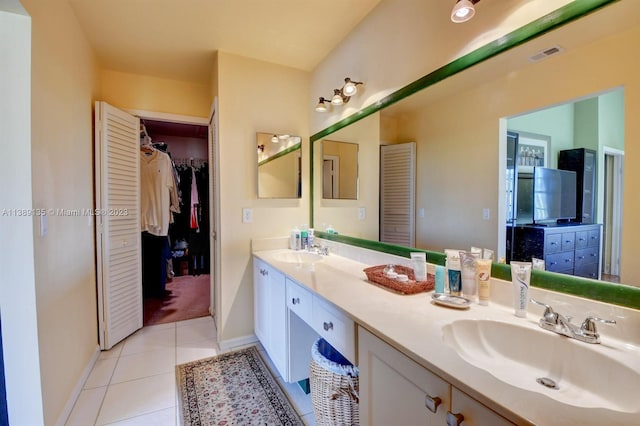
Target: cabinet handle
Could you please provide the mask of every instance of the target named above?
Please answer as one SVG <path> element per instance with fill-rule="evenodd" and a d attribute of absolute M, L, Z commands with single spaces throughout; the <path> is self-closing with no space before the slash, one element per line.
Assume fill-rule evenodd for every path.
<path fill-rule="evenodd" d="M 323 325 L 324 330 L 327 331 L 332 330 L 333 328 L 333 323 L 331 322 L 324 322 Z"/>
<path fill-rule="evenodd" d="M 442 402 L 441 398 L 437 397 L 432 397 L 427 394 L 425 397 L 425 405 L 432 413 L 436 413 L 439 406 Z"/>
<path fill-rule="evenodd" d="M 300 299 L 298 298 L 292 298 L 292 304 L 295 305 L 300 303 Z"/>
<path fill-rule="evenodd" d="M 464 421 L 464 417 L 462 414 L 458 413 L 453 413 L 450 411 L 448 411 L 446 420 L 448 426 L 459 426 Z"/>
<path fill-rule="evenodd" d="M 267 276 L 268 275 L 268 271 L 265 269 L 260 269 L 260 274 L 264 276 Z"/>

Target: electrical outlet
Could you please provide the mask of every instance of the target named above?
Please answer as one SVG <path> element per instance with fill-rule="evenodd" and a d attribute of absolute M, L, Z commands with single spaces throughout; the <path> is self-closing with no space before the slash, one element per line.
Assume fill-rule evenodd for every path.
<path fill-rule="evenodd" d="M 252 209 L 250 208 L 243 208 L 242 211 L 242 223 L 252 223 L 253 216 Z"/>
<path fill-rule="evenodd" d="M 359 220 L 365 220 L 366 216 L 366 211 L 365 207 L 359 207 L 358 210 L 358 216 Z"/>
<path fill-rule="evenodd" d="M 425 210 L 424 208 L 420 208 L 419 211 L 419 216 L 420 218 L 424 218 L 425 216 Z"/>
<path fill-rule="evenodd" d="M 483 220 L 490 220 L 490 209 L 488 208 L 483 208 L 482 215 Z"/>

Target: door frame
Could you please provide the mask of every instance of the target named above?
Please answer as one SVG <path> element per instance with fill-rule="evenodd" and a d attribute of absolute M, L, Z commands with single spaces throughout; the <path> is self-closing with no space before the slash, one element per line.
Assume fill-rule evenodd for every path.
<path fill-rule="evenodd" d="M 611 183 L 612 187 L 612 197 L 613 201 L 612 206 L 611 229 L 608 229 L 611 235 L 611 248 L 610 252 L 611 258 L 611 269 L 609 273 L 612 275 L 620 276 L 620 270 L 622 234 L 622 219 L 624 180 L 624 158 L 625 154 L 623 150 L 604 146 L 602 152 L 602 156 L 600 164 L 605 164 L 605 158 L 610 155 L 613 159 L 613 178 Z M 603 173 L 604 179 L 606 179 L 607 175 Z M 605 264 L 603 258 L 601 263 Z M 604 246 L 605 241 L 601 242 Z M 606 188 L 606 181 L 604 185 Z"/>
<path fill-rule="evenodd" d="M 220 179 L 219 130 L 218 99 L 216 95 L 214 98 L 208 120 L 208 149 L 210 169 L 209 184 L 209 191 L 210 233 L 210 265 L 212 265 L 210 297 L 210 312 L 213 317 L 216 331 L 216 341 L 219 341 L 221 302 L 221 240 L 220 235 L 221 231 L 220 220 Z"/>
<path fill-rule="evenodd" d="M 331 162 L 332 167 L 331 182 L 332 195 L 331 199 L 339 199 L 339 187 L 340 165 L 340 157 L 335 155 L 323 155 L 323 199 L 324 197 L 324 178 L 325 180 L 324 171 L 324 166 L 325 162 Z"/>
<path fill-rule="evenodd" d="M 127 112 L 143 119 L 171 122 L 183 124 L 188 124 L 208 126 L 208 138 L 211 136 L 211 129 L 212 117 L 214 117 L 217 124 L 217 116 L 215 114 L 217 102 L 217 98 L 215 98 L 209 117 L 201 117 L 134 109 L 123 109 Z M 213 317 L 217 328 L 216 313 L 220 311 L 215 304 L 219 299 L 217 292 L 219 287 L 216 283 L 216 276 L 219 283 L 219 260 L 215 260 L 219 257 L 219 251 L 213 241 L 214 230 L 214 226 L 210 226 L 210 254 L 215 263 L 210 263 L 213 268 L 210 278 L 210 301 L 209 312 Z M 218 208 L 219 204 L 217 200 L 214 201 L 211 182 L 212 177 L 212 173 L 217 173 L 219 168 L 217 163 L 210 163 L 210 180 L 209 184 L 210 198 L 210 220 L 219 216 L 218 212 L 212 211 Z M 208 139 L 208 151 L 209 159 L 211 159 L 211 140 Z M 215 129 L 217 135 L 217 126 L 216 124 Z M 213 225 L 213 221 L 209 222 Z"/>

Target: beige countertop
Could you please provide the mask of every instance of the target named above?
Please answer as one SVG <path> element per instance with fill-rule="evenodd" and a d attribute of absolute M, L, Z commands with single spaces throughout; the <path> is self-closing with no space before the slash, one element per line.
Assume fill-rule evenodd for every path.
<path fill-rule="evenodd" d="M 561 403 L 552 398 L 554 391 L 541 387 L 535 391 L 522 389 L 505 383 L 486 371 L 467 363 L 451 348 L 443 342 L 442 327 L 459 319 L 484 319 L 512 323 L 539 330 L 538 321 L 542 313 L 529 313 L 526 319 L 514 317 L 513 309 L 494 301 L 500 299 L 500 292 L 511 291 L 509 283 L 497 280 L 492 281 L 492 300 L 488 307 L 473 304 L 467 311 L 441 307 L 431 303 L 431 292 L 414 295 L 400 295 L 368 282 L 362 269 L 374 265 L 363 263 L 333 254 L 312 265 L 283 262 L 278 259 L 278 253 L 289 250 L 274 249 L 253 251 L 254 255 L 268 263 L 295 281 L 307 287 L 341 309 L 356 322 L 399 350 L 412 359 L 499 413 L 518 423 L 565 425 L 588 424 L 640 424 L 640 399 L 635 413 L 620 413 L 601 408 L 578 407 Z M 615 359 L 636 371 L 640 371 L 640 350 L 636 345 L 628 344 L 603 336 L 603 343 L 592 349 Z M 530 296 L 545 300 L 545 291 L 531 288 Z M 621 386 L 619 383 L 602 383 L 603 387 Z M 547 348 L 531 347 L 530 351 L 541 351 Z M 571 341 L 577 345 L 588 345 L 582 342 Z M 567 339 L 563 336 L 553 335 L 559 339 Z M 595 364 L 592 368 L 604 368 Z"/>

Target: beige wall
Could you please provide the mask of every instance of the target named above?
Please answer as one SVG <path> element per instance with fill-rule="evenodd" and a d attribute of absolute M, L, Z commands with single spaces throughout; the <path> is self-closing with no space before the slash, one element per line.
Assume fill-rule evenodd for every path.
<path fill-rule="evenodd" d="M 125 73 L 109 70 L 102 70 L 100 74 L 102 100 L 122 109 L 139 110 L 208 118 L 212 100 L 210 86 L 150 76 Z"/>
<path fill-rule="evenodd" d="M 340 199 L 357 199 L 358 193 L 358 151 L 359 145 L 355 143 L 346 143 L 338 141 L 331 141 L 326 139 L 322 141 L 322 158 L 328 155 L 338 157 L 339 161 L 339 172 L 338 191 Z"/>
<path fill-rule="evenodd" d="M 288 235 L 293 226 L 308 223 L 309 200 L 308 131 L 309 110 L 303 106 L 307 105 L 309 89 L 309 77 L 308 73 L 219 51 L 212 81 L 212 93 L 218 96 L 219 113 L 220 199 L 221 210 L 219 237 L 221 241 L 221 294 L 219 318 L 219 336 L 222 341 L 253 335 L 253 278 L 250 245 L 251 238 L 258 238 Z M 302 137 L 303 191 L 301 200 L 257 199 L 256 132 L 298 135 Z M 253 208 L 253 223 L 242 224 L 242 208 Z"/>
<path fill-rule="evenodd" d="M 568 3 L 573 0 L 539 1 L 521 0 L 499 1 L 484 1 L 477 5 L 477 12 L 474 19 L 462 25 L 452 23 L 449 18 L 453 1 L 396 0 L 383 0 L 312 72 L 310 95 L 307 108 L 311 113 L 311 134 L 315 133 L 367 106 L 374 103 L 390 93 L 467 53 L 515 29 Z M 345 77 L 366 82 L 361 91 L 342 107 L 334 107 L 333 112 L 320 114 L 313 111 L 319 96 L 326 97 L 343 82 Z"/>
<path fill-rule="evenodd" d="M 33 208 L 50 208 L 77 209 L 93 207 L 92 102 L 97 93 L 97 61 L 73 13 L 67 2 L 23 0 L 23 4 L 32 18 L 32 85 L 31 135 L 33 196 Z M 97 328 L 93 222 L 86 217 L 68 217 L 51 214 L 48 218 L 48 234 L 41 237 L 39 220 L 33 221 L 35 272 L 40 360 L 45 424 L 54 424 L 62 413 L 69 397 L 97 348 Z"/>

